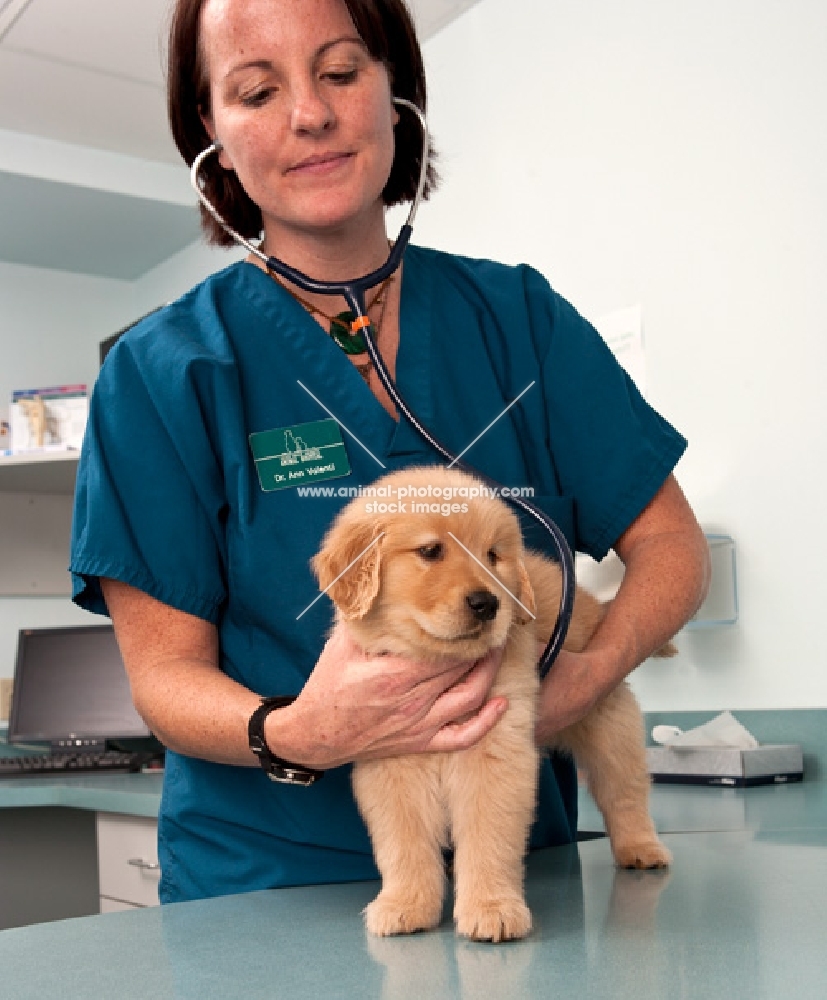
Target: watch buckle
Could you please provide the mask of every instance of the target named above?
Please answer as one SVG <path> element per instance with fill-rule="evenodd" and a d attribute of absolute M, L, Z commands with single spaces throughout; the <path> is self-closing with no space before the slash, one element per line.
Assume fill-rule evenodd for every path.
<path fill-rule="evenodd" d="M 268 769 L 266 773 L 270 780 L 280 783 L 307 786 L 312 785 L 317 779 L 317 775 L 288 768 L 280 768 L 278 773 L 274 773 L 273 769 Z"/>

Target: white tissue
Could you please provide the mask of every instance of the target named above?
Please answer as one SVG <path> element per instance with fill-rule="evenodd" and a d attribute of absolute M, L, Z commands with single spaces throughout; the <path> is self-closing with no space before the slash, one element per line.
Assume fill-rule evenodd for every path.
<path fill-rule="evenodd" d="M 674 726 L 655 726 L 652 731 L 652 737 L 655 742 L 670 747 L 727 747 L 745 750 L 758 748 L 759 744 L 753 735 L 727 710 L 705 724 L 685 732 Z"/>

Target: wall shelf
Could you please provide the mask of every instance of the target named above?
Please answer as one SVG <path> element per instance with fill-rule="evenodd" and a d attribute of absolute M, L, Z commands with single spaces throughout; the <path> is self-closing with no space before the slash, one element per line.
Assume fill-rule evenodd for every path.
<path fill-rule="evenodd" d="M 26 493 L 72 495 L 74 491 L 79 456 L 78 452 L 46 452 L 18 454 L 0 457 L 0 493 Z"/>

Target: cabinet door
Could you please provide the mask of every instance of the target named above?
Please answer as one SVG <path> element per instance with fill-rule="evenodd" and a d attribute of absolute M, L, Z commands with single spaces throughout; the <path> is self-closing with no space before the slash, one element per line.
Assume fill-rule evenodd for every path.
<path fill-rule="evenodd" d="M 157 854 L 157 823 L 155 819 L 107 813 L 97 813 L 97 831 L 99 890 L 101 897 L 141 906 L 159 905 L 158 888 L 160 877 Z"/>

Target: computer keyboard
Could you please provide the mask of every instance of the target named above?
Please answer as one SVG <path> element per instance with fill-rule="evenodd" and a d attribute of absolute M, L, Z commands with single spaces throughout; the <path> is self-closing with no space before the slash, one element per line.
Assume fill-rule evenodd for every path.
<path fill-rule="evenodd" d="M 27 777 L 31 775 L 48 775 L 87 772 L 138 772 L 149 760 L 151 756 L 144 751 L 138 752 L 127 752 L 108 750 L 100 752 L 56 752 L 41 754 L 0 758 L 0 777 Z"/>

